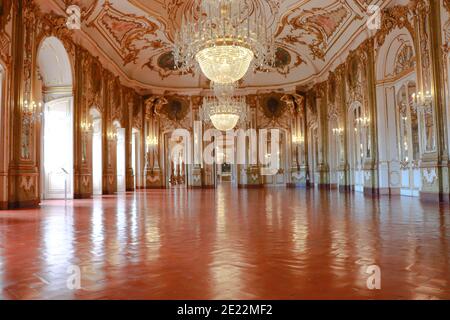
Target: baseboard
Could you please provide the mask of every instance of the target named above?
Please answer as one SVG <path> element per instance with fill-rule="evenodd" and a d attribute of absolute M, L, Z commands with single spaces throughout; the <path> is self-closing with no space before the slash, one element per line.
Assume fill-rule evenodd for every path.
<path fill-rule="evenodd" d="M 240 184 L 239 183 L 238 188 L 245 189 L 258 189 L 266 187 L 262 184 L 256 185 L 246 185 Z"/>
<path fill-rule="evenodd" d="M 89 193 L 90 194 L 74 194 L 74 200 L 90 199 L 92 199 L 93 195 Z"/>
<path fill-rule="evenodd" d="M 188 189 L 193 189 L 197 190 L 206 189 L 215 189 L 217 188 L 213 185 L 206 185 L 204 186 L 189 186 Z"/>
<path fill-rule="evenodd" d="M 438 193 L 420 192 L 420 200 L 424 202 L 432 202 L 437 203 L 435 202 L 444 203 L 450 203 L 450 201 L 449 194 Z"/>
<path fill-rule="evenodd" d="M 367 196 L 379 196 L 380 194 L 380 189 L 378 188 L 364 187 L 363 192 L 364 195 Z"/>
<path fill-rule="evenodd" d="M 0 202 L 0 210 L 7 210 L 8 208 L 8 202 Z"/>
<path fill-rule="evenodd" d="M 36 209 L 40 207 L 40 201 L 38 200 L 31 200 L 29 201 L 22 201 L 12 202 L 8 203 L 8 209 Z"/>
<path fill-rule="evenodd" d="M 306 184 L 304 183 L 287 183 L 286 186 L 288 188 L 296 189 L 297 188 L 306 188 Z"/>
<path fill-rule="evenodd" d="M 339 185 L 338 190 L 340 191 L 338 192 L 345 193 L 351 192 L 353 191 L 351 186 L 349 185 Z"/>

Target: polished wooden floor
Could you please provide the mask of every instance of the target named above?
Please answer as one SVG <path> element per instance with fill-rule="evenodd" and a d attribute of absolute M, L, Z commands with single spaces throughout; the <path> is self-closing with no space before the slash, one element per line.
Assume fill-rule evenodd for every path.
<path fill-rule="evenodd" d="M 358 195 L 288 189 L 240 190 L 223 187 L 217 190 L 171 190 L 145 191 L 123 195 L 71 202 L 65 207 L 64 201 L 45 202 L 40 210 L 0 211 L 0 299 L 371 299 L 450 299 L 450 216 L 449 207 L 422 203 L 416 199 L 403 197 L 373 199 Z M 381 290 L 367 289 L 367 267 L 376 264 L 381 268 Z M 81 289 L 72 289 L 77 269 L 81 270 Z"/>

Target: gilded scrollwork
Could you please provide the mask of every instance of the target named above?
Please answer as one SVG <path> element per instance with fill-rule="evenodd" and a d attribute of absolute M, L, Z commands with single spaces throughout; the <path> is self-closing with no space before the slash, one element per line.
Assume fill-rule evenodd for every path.
<path fill-rule="evenodd" d="M 290 44 L 298 44 L 307 46 L 311 52 L 314 59 L 319 59 L 324 60 L 332 38 L 338 31 L 351 14 L 345 6 L 340 4 L 331 8 L 316 8 L 309 10 L 301 10 L 301 6 L 297 10 L 293 10 L 283 21 L 284 25 L 289 26 L 292 31 L 282 38 L 283 42 Z"/>
<path fill-rule="evenodd" d="M 413 15 L 409 6 L 403 6 L 397 5 L 395 6 L 386 8 L 383 11 L 380 29 L 377 32 L 375 36 L 377 46 L 382 46 L 388 34 L 392 32 L 395 28 L 399 29 L 406 28 L 413 37 L 415 37 L 415 30 L 412 22 L 411 21 Z"/>
<path fill-rule="evenodd" d="M 11 16 L 11 12 L 13 0 L 0 0 L 0 31 L 4 32 L 5 30 L 6 25 L 10 20 Z"/>

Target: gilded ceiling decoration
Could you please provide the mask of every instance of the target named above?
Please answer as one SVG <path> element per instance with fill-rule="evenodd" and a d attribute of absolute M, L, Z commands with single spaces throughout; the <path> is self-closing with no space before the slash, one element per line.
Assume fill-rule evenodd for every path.
<path fill-rule="evenodd" d="M 108 0 L 103 6 L 103 9 L 92 23 L 96 25 L 97 29 L 109 40 L 109 42 L 120 55 L 124 65 L 131 63 L 135 63 L 140 52 L 149 48 L 154 49 L 158 49 L 165 46 L 162 40 L 156 38 L 156 33 L 158 26 L 154 23 L 142 17 L 139 17 L 133 14 L 125 14 L 114 8 Z"/>
<path fill-rule="evenodd" d="M 333 35 L 337 34 L 340 28 L 351 14 L 348 8 L 338 3 L 338 6 L 333 5 L 333 8 L 315 8 L 311 10 L 304 10 L 300 7 L 293 11 L 286 19 L 287 24 L 290 29 L 290 33 L 285 36 L 282 40 L 287 43 L 292 44 L 300 44 L 307 45 L 309 48 L 313 57 L 319 59 L 324 59 L 327 50 L 331 42 Z"/>
<path fill-rule="evenodd" d="M 4 31 L 6 24 L 9 20 L 10 19 L 10 15 L 12 4 L 12 0 L 0 0 L 0 31 Z"/>
<path fill-rule="evenodd" d="M 64 0 L 65 7 L 67 7 L 71 5 L 77 5 L 81 8 L 82 18 L 85 19 L 89 18 L 92 13 L 97 6 L 100 0 Z"/>
<path fill-rule="evenodd" d="M 184 74 L 176 68 L 175 63 L 173 52 L 168 48 L 167 49 L 165 49 L 169 51 L 162 51 L 158 50 L 156 54 L 150 57 L 148 61 L 142 67 L 142 69 L 148 69 L 152 71 L 158 72 L 160 79 L 164 79 L 170 76 L 176 75 L 180 76 Z M 189 73 L 193 76 L 196 74 L 191 70 Z"/>
<path fill-rule="evenodd" d="M 10 20 L 11 16 L 12 0 L 0 0 L 0 57 L 5 63 L 9 62 L 10 55 L 9 50 L 9 46 L 11 39 L 9 35 L 6 31 L 6 25 Z"/>
<path fill-rule="evenodd" d="M 170 91 L 180 92 L 196 89 L 207 89 L 209 85 L 207 79 L 200 73 L 189 72 L 182 74 L 175 66 L 171 53 L 174 35 L 179 28 L 184 11 L 199 12 L 194 0 L 37 0 L 44 9 L 65 16 L 65 10 L 69 4 L 78 4 L 82 11 L 82 35 L 92 43 L 97 51 L 93 55 L 101 55 L 116 66 L 121 72 L 124 83 L 148 93 L 159 94 Z M 256 71 L 247 73 L 241 85 L 245 88 L 284 88 L 291 86 L 308 84 L 326 68 L 351 42 L 355 34 L 365 30 L 365 11 L 369 0 L 249 0 L 251 9 L 265 15 L 276 36 L 277 47 L 275 67 L 269 72 Z"/>

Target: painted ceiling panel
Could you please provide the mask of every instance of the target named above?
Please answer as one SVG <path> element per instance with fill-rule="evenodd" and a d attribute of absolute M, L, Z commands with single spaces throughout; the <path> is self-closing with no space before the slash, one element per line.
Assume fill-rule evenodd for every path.
<path fill-rule="evenodd" d="M 186 12 L 196 12 L 195 0 L 49 0 L 63 13 L 68 5 L 75 4 L 79 5 L 83 11 L 82 22 L 82 33 L 91 39 L 108 59 L 114 62 L 133 83 L 141 89 L 187 90 L 210 87 L 207 79 L 199 73 L 181 74 L 175 67 L 171 49 L 175 32 L 179 27 L 182 15 Z M 268 88 L 301 85 L 310 82 L 328 66 L 333 59 L 353 41 L 355 35 L 364 30 L 367 19 L 365 12 L 370 0 L 251 0 L 254 7 L 264 12 L 276 36 L 276 65 L 271 72 L 250 71 L 242 81 L 241 88 Z"/>

